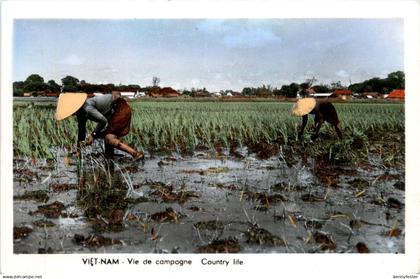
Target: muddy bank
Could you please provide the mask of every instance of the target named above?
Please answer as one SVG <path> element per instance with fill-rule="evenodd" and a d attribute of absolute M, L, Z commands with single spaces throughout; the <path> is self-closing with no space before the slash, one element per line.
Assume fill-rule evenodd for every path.
<path fill-rule="evenodd" d="M 374 153 L 369 164 L 357 166 L 327 162 L 321 157 L 304 158 L 290 154 L 259 154 L 245 148 L 235 148 L 234 155 L 231 150 L 203 151 L 184 156 L 178 154 L 146 156 L 145 162 L 134 163 L 124 155 L 116 157 L 113 165 L 106 163 L 105 159 L 95 153 L 85 153 L 84 172 L 78 172 L 75 157 L 68 158 L 58 151 L 57 158 L 53 168 L 49 167 L 51 163 L 42 160 L 35 162 L 27 158 L 14 159 L 14 253 L 273 253 L 404 253 L 405 215 L 405 186 L 404 169 L 396 167 L 386 167 Z"/>

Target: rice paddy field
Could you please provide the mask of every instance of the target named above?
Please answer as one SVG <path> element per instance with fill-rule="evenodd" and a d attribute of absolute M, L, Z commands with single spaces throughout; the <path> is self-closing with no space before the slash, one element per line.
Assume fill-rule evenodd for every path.
<path fill-rule="evenodd" d="M 117 153 L 114 160 L 103 158 L 103 142 L 99 140 L 83 150 L 80 159 L 75 156 L 75 145 L 77 134 L 77 123 L 74 117 L 58 123 L 54 120 L 55 102 L 16 102 L 14 104 L 13 126 L 14 132 L 14 253 L 370 253 L 404 253 L 405 217 L 405 137 L 404 104 L 395 102 L 380 103 L 370 102 L 334 102 L 345 137 L 340 141 L 326 122 L 317 141 L 310 140 L 311 116 L 302 142 L 297 140 L 297 130 L 302 120 L 290 114 L 292 102 L 186 102 L 138 101 L 130 102 L 133 113 L 130 133 L 123 139 L 146 153 L 144 162 L 134 162 L 127 154 Z M 87 130 L 92 130 L 95 123 L 91 123 Z"/>

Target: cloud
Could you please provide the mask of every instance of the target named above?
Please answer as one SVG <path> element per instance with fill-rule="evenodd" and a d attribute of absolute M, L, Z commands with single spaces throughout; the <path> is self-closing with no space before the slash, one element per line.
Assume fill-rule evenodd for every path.
<path fill-rule="evenodd" d="M 252 48 L 263 47 L 268 45 L 272 43 L 280 43 L 281 39 L 273 34 L 273 33 L 267 30 L 261 29 L 252 29 L 250 30 L 243 30 L 227 35 L 223 39 L 223 43 L 227 46 L 233 48 Z"/>
<path fill-rule="evenodd" d="M 190 83 L 193 87 L 197 87 L 201 86 L 201 81 L 198 79 L 192 79 L 190 82 Z"/>
<path fill-rule="evenodd" d="M 115 74 L 113 73 L 118 73 L 119 71 L 115 68 L 106 67 L 106 69 L 105 67 L 102 71 L 106 73 Z"/>
<path fill-rule="evenodd" d="M 276 35 L 268 28 L 264 28 L 260 27 L 260 24 L 256 24 L 252 21 L 224 20 L 220 19 L 202 20 L 197 26 L 197 30 L 220 38 L 219 41 L 221 41 L 224 46 L 231 48 L 258 48 L 266 46 L 272 43 L 281 43 L 281 38 Z"/>
<path fill-rule="evenodd" d="M 61 64 L 73 66 L 78 66 L 83 64 L 84 63 L 84 59 L 81 58 L 75 54 L 72 54 L 57 62 L 60 64 Z"/>
<path fill-rule="evenodd" d="M 221 19 L 207 19 L 209 20 L 204 20 L 199 23 L 196 28 L 198 29 L 196 30 L 202 31 L 208 33 L 222 33 L 227 31 L 230 29 L 226 23 L 225 25 L 225 20 Z"/>
<path fill-rule="evenodd" d="M 345 35 L 343 35 L 338 37 L 330 38 L 329 39 L 325 38 L 321 39 L 317 41 L 314 41 L 308 44 L 308 46 L 317 50 L 324 50 L 338 47 L 343 45 L 351 41 L 353 37 L 349 34 Z"/>
<path fill-rule="evenodd" d="M 348 77 L 349 77 L 349 74 L 344 70 L 340 70 L 336 72 L 335 75 L 343 78 Z"/>

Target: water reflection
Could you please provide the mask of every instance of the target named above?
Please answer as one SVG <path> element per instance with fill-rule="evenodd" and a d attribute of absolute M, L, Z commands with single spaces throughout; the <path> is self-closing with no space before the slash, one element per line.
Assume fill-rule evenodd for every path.
<path fill-rule="evenodd" d="M 77 195 L 77 205 L 83 209 L 84 215 L 92 226 L 93 230 L 97 232 L 116 231 L 120 231 L 124 229 L 123 222 L 124 216 L 129 204 L 127 200 L 127 187 L 123 182 L 123 178 L 121 172 L 115 170 L 115 166 L 114 161 L 104 158 L 104 164 L 93 167 L 84 167 L 79 178 L 79 191 Z"/>

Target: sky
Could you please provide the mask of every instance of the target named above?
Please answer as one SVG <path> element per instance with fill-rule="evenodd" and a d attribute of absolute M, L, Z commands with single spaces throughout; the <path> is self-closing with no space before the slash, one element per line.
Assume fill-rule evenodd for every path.
<path fill-rule="evenodd" d="M 231 89 L 240 91 L 245 87 L 258 87 L 264 84 L 279 88 L 292 82 L 304 83 L 306 79 L 315 77 L 315 84 L 337 82 L 347 85 L 376 77 L 382 78 L 393 71 L 404 70 L 404 28 L 403 19 L 390 19 L 200 19 L 137 19 L 87 20 L 51 19 L 15 19 L 13 33 L 13 81 L 24 81 L 30 74 L 39 74 L 47 81 L 52 79 L 60 84 L 63 77 L 70 75 L 90 83 L 138 84 L 142 87 L 151 85 L 153 76 L 161 78 L 160 86 L 170 86 L 176 89 L 205 88 L 210 91 Z"/>

